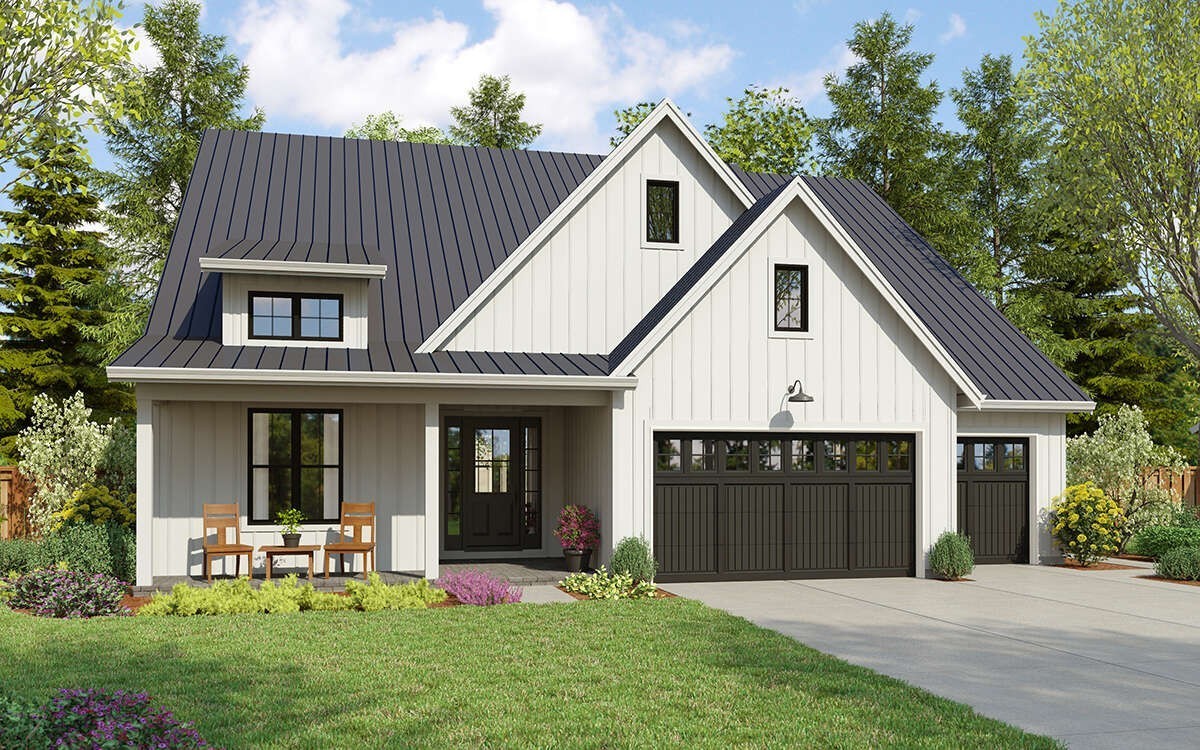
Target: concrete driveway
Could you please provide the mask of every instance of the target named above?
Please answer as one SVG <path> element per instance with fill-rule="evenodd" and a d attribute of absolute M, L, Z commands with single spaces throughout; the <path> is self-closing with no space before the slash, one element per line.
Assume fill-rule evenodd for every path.
<path fill-rule="evenodd" d="M 1057 737 L 1073 748 L 1200 748 L 1200 588 L 1141 579 L 1149 569 L 1080 572 L 1053 567 L 1005 565 L 977 567 L 973 582 L 953 583 L 920 579 L 883 579 L 671 584 L 663 588 L 743 617 L 795 638 L 812 647 L 970 705 L 981 713 L 1034 732 Z"/>

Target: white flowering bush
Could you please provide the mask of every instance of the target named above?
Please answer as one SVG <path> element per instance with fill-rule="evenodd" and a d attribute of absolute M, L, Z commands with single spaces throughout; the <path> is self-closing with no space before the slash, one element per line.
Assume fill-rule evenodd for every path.
<path fill-rule="evenodd" d="M 45 394 L 35 397 L 30 425 L 19 434 L 16 445 L 20 457 L 19 470 L 34 482 L 34 490 L 29 502 L 29 521 L 36 534 L 48 531 L 54 517 L 83 486 L 96 481 L 97 471 L 110 444 L 112 425 L 103 425 L 90 421 L 92 410 L 85 405 L 82 394 L 78 392 L 60 403 Z"/>
<path fill-rule="evenodd" d="M 1091 482 L 1108 498 L 1116 502 L 1123 512 L 1125 522 L 1120 529 L 1119 545 L 1121 550 L 1133 534 L 1145 527 L 1165 522 L 1173 517 L 1180 499 L 1171 492 L 1146 481 L 1147 470 L 1157 467 L 1165 467 L 1175 471 L 1181 470 L 1184 464 L 1183 457 L 1173 447 L 1156 445 L 1149 433 L 1146 419 L 1140 408 L 1121 404 L 1116 412 L 1100 415 L 1098 428 L 1093 433 L 1067 439 L 1067 485 L 1080 485 Z"/>

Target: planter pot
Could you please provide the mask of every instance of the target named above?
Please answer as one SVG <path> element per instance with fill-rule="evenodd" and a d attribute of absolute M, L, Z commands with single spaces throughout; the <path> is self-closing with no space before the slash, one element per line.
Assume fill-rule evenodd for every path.
<path fill-rule="evenodd" d="M 298 547 L 300 542 L 301 534 L 297 532 L 298 533 L 286 533 L 282 534 L 284 547 Z"/>
<path fill-rule="evenodd" d="M 573 573 L 579 572 L 587 568 L 590 555 L 590 550 L 582 550 L 564 549 L 563 552 L 566 563 L 567 571 Z"/>

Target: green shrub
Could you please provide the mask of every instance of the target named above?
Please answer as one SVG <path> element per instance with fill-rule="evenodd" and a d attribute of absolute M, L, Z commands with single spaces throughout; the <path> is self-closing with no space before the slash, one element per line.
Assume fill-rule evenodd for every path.
<path fill-rule="evenodd" d="M 1179 547 L 1165 552 L 1155 563 L 1155 573 L 1161 577 L 1177 580 L 1200 580 L 1200 547 Z"/>
<path fill-rule="evenodd" d="M 571 574 L 559 584 L 567 591 L 584 595 L 594 599 L 638 599 L 655 598 L 656 586 L 651 581 L 636 581 L 630 574 L 609 573 L 603 565 L 593 574 L 579 573 Z"/>
<path fill-rule="evenodd" d="M 1141 530 L 1131 539 L 1130 548 L 1139 554 L 1157 558 L 1174 549 L 1186 547 L 1200 547 L 1200 527 L 1171 526 L 1167 525 L 1154 525 Z"/>
<path fill-rule="evenodd" d="M 961 534 L 947 531 L 940 535 L 930 550 L 930 567 L 935 573 L 944 578 L 954 580 L 962 578 L 971 572 L 974 567 L 974 558 L 969 539 Z"/>
<path fill-rule="evenodd" d="M 636 581 L 646 581 L 653 582 L 657 569 L 657 563 L 651 551 L 650 546 L 644 537 L 626 537 L 619 542 L 614 550 L 611 561 L 612 569 L 615 574 L 626 574 L 630 576 Z"/>
<path fill-rule="evenodd" d="M 101 525 L 75 522 L 65 524 L 35 543 L 35 550 L 31 562 L 31 569 L 48 568 L 63 564 L 68 570 L 111 575 L 125 582 L 132 581 L 136 571 L 136 536 L 132 530 L 115 523 Z"/>
<path fill-rule="evenodd" d="M 72 496 L 62 509 L 55 514 L 60 526 L 71 522 L 101 524 L 112 523 L 127 528 L 132 528 L 136 521 L 136 510 L 131 496 L 125 499 L 116 496 L 108 487 L 86 484 Z"/>
<path fill-rule="evenodd" d="M 33 569 L 37 544 L 31 539 L 11 539 L 9 540 L 0 540 L 0 575 L 6 575 L 12 573 L 23 574 Z"/>
<path fill-rule="evenodd" d="M 1125 516 L 1121 508 L 1115 501 L 1110 499 L 1092 482 L 1069 486 L 1060 497 L 1054 499 L 1050 514 L 1052 533 L 1066 557 L 1073 558 L 1081 565 L 1088 566 L 1116 552 L 1121 542 L 1121 530 Z"/>
<path fill-rule="evenodd" d="M 217 581 L 207 588 L 177 584 L 168 595 L 157 594 L 136 613 L 140 616 L 181 616 L 347 610 L 376 611 L 387 609 L 425 608 L 446 598 L 446 592 L 432 587 L 423 579 L 412 583 L 393 585 L 384 584 L 376 573 L 371 573 L 368 582 L 348 581 L 346 596 L 315 590 L 310 582 L 300 583 L 295 575 L 289 575 L 279 582 L 264 582 L 256 590 L 247 578 Z"/>

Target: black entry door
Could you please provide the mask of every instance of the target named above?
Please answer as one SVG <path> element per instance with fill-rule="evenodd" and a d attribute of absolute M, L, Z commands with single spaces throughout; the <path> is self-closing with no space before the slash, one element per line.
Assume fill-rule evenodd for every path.
<path fill-rule="evenodd" d="M 958 529 L 969 537 L 978 564 L 1028 562 L 1030 505 L 1028 451 L 1028 440 L 1019 438 L 965 437 L 958 440 L 957 457 Z"/>
<path fill-rule="evenodd" d="M 464 549 L 489 549 L 520 548 L 521 532 L 518 458 L 520 441 L 519 422 L 514 419 L 464 420 L 463 431 L 464 492 L 462 515 Z"/>

